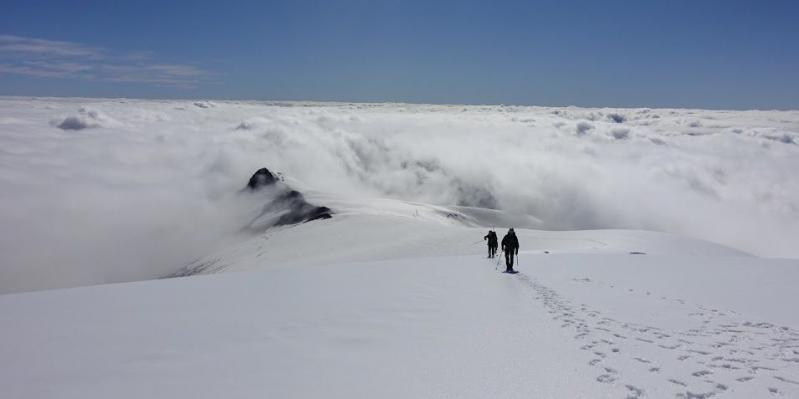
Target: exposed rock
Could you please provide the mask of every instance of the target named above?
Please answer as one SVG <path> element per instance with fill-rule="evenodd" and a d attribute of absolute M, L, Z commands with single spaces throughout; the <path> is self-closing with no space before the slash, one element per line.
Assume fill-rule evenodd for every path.
<path fill-rule="evenodd" d="M 271 227 L 295 224 L 321 219 L 331 219 L 333 212 L 329 207 L 313 205 L 307 202 L 303 194 L 291 188 L 280 180 L 266 168 L 261 168 L 252 176 L 244 190 L 250 192 L 265 192 L 270 198 L 259 215 L 251 221 L 247 228 L 256 231 L 264 230 Z"/>
<path fill-rule="evenodd" d="M 260 168 L 249 180 L 247 187 L 251 190 L 256 190 L 262 187 L 267 186 L 273 185 L 279 180 L 266 168 Z"/>

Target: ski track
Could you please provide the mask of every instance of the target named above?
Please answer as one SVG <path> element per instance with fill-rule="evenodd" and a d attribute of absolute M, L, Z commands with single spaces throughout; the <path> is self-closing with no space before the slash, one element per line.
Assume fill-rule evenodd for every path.
<path fill-rule="evenodd" d="M 799 392 L 799 331 L 769 323 L 744 320 L 737 312 L 687 304 L 684 300 L 659 297 L 663 300 L 684 307 L 688 316 L 699 320 L 701 327 L 683 331 L 669 330 L 611 318 L 585 304 L 575 304 L 540 282 L 524 273 L 518 273 L 515 278 L 532 288 L 533 297 L 574 340 L 577 347 L 590 355 L 589 365 L 597 369 L 596 382 L 603 384 L 616 384 L 626 399 L 647 397 L 647 389 L 658 391 L 656 396 L 662 396 L 664 386 L 673 388 L 672 396 L 676 398 L 714 398 L 739 385 L 757 383 L 765 387 L 763 397 L 782 396 L 787 392 Z M 652 388 L 636 382 L 636 375 L 656 374 L 666 382 Z M 590 283 L 589 278 L 575 281 Z"/>

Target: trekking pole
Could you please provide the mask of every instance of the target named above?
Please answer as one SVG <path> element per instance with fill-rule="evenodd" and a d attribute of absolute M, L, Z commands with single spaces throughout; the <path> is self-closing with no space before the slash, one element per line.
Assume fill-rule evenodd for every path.
<path fill-rule="evenodd" d="M 495 271 L 499 269 L 498 268 L 500 261 L 502 257 L 502 252 L 503 254 L 504 250 L 501 250 L 498 258 L 495 264 Z"/>

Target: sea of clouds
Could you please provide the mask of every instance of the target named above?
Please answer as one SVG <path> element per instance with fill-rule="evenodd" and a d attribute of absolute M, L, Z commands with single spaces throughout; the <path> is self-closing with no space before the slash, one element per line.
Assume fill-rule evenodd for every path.
<path fill-rule="evenodd" d="M 0 98 L 0 293 L 46 288 L 145 279 L 165 275 L 227 243 L 260 206 L 259 199 L 238 193 L 253 172 L 263 166 L 282 173 L 301 189 L 357 197 L 388 197 L 429 203 L 493 208 L 533 215 L 542 229 L 584 229 L 615 228 L 661 230 L 722 243 L 760 256 L 799 257 L 799 145 L 799 111 L 715 111 L 655 109 L 603 109 L 491 106 L 448 106 L 389 104 L 337 104 Z"/>

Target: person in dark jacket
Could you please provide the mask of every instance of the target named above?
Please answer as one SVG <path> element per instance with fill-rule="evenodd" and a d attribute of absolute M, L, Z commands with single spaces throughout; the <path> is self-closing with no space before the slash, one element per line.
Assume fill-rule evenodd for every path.
<path fill-rule="evenodd" d="M 514 256 L 518 255 L 519 246 L 519 242 L 517 238 L 513 228 L 511 228 L 501 241 L 502 249 L 505 254 L 506 264 L 506 272 L 515 272 L 513 268 Z"/>
<path fill-rule="evenodd" d="M 489 230 L 488 235 L 484 236 L 484 240 L 487 240 L 488 248 L 488 258 L 495 258 L 496 252 L 498 245 L 498 238 L 496 232 L 492 230 Z"/>

